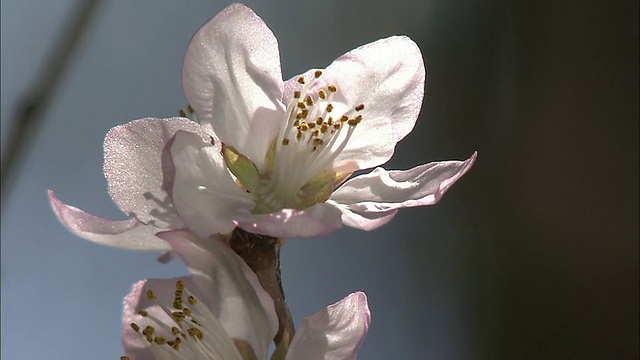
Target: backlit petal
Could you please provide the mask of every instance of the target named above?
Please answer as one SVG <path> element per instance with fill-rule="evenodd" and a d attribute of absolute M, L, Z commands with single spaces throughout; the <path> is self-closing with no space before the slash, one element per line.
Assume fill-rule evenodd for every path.
<path fill-rule="evenodd" d="M 431 205 L 437 203 L 447 190 L 470 169 L 478 154 L 474 153 L 467 161 L 445 161 L 426 164 L 404 171 L 388 171 L 379 167 L 369 173 L 358 176 L 346 182 L 332 194 L 331 199 L 338 203 L 347 205 L 349 209 L 359 213 L 370 212 L 387 212 L 391 210 L 408 207 Z"/>
<path fill-rule="evenodd" d="M 220 12 L 198 30 L 189 44 L 183 66 L 183 86 L 187 98 L 197 114 L 202 124 L 211 126 L 222 141 L 248 156 L 260 170 L 264 162 L 264 157 L 284 118 L 284 110 L 280 101 L 282 97 L 282 79 L 278 46 L 276 38 L 263 21 L 250 9 L 240 4 L 233 4 Z"/>
<path fill-rule="evenodd" d="M 237 226 L 242 228 L 250 232 L 280 238 L 303 237 L 308 237 L 325 235 L 341 227 L 342 226 L 341 211 L 334 206 L 324 203 L 320 203 L 303 210 L 284 209 L 277 212 L 268 214 L 254 215 L 246 212 L 236 217 Z"/>
<path fill-rule="evenodd" d="M 330 83 L 338 86 L 333 102 L 334 108 L 331 114 L 337 118 L 349 110 L 355 116 L 354 107 L 364 104 L 364 109 L 357 113 L 363 117 L 343 151 L 336 159 L 334 167 L 342 172 L 350 172 L 383 164 L 391 158 L 397 142 L 403 138 L 413 129 L 422 105 L 424 91 L 425 69 L 420 50 L 414 42 L 405 36 L 395 36 L 376 41 L 357 48 L 340 57 L 324 70 L 322 75 L 310 88 L 310 93 L 316 93 L 322 88 L 326 89 Z M 285 83 L 285 100 L 290 98 L 296 88 L 296 76 Z M 310 70 L 304 76 L 312 79 L 314 70 Z"/>
<path fill-rule="evenodd" d="M 202 299 L 232 338 L 244 340 L 248 342 L 256 353 L 258 359 L 265 359 L 271 342 L 278 329 L 278 321 L 272 299 L 260 284 L 255 274 L 245 263 L 229 246 L 218 239 L 214 238 L 203 240 L 186 231 L 171 231 L 157 235 L 172 245 L 175 253 L 183 259 L 191 272 L 192 276 L 202 293 Z"/>
<path fill-rule="evenodd" d="M 167 146 L 174 174 L 173 180 L 172 197 L 176 210 L 189 229 L 202 238 L 207 238 L 214 234 L 231 232 L 235 226 L 233 219 L 237 212 L 243 209 L 251 210 L 255 205 L 252 197 L 238 186 L 231 177 L 220 153 L 221 148 L 218 142 L 214 145 L 203 140 L 201 136 L 193 133 L 179 131 Z M 172 167 L 165 165 L 165 170 Z"/>
<path fill-rule="evenodd" d="M 286 360 L 321 360 L 338 359 L 342 360 L 355 359 L 369 327 L 370 319 L 370 314 L 365 293 L 355 292 L 338 302 L 315 314 L 304 319 L 294 337 L 287 355 Z"/>
<path fill-rule="evenodd" d="M 184 118 L 173 118 L 167 119 L 145 118 L 114 127 L 107 134 L 104 144 L 104 173 L 108 182 L 109 192 L 115 202 L 123 212 L 145 223 L 152 222 L 158 226 L 169 228 L 178 228 L 182 226 L 173 209 L 171 202 L 162 186 L 163 178 L 161 163 L 161 155 L 166 142 L 179 130 L 186 130 L 208 137 L 203 128 L 196 123 Z"/>
<path fill-rule="evenodd" d="M 171 248 L 166 242 L 156 237 L 155 234 L 162 230 L 154 226 L 145 225 L 134 219 L 115 221 L 93 215 L 75 207 L 65 204 L 56 198 L 50 189 L 48 192 L 50 202 L 54 211 L 63 225 L 74 234 L 90 241 L 103 245 L 135 250 L 170 250 Z"/>

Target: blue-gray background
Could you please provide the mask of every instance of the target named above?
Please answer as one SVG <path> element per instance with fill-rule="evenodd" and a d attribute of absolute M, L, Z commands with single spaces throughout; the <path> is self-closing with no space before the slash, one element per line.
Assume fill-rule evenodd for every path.
<path fill-rule="evenodd" d="M 638 358 L 638 348 L 638 3 L 634 1 L 451 1 L 447 0 L 248 1 L 279 38 L 285 78 L 313 67 L 324 67 L 344 51 L 391 34 L 408 34 L 421 46 L 428 71 L 427 96 L 417 128 L 400 145 L 388 168 L 406 168 L 428 161 L 467 157 L 476 149 L 480 154 L 475 166 L 436 207 L 403 210 L 390 225 L 370 233 L 344 229 L 324 238 L 288 241 L 283 252 L 283 276 L 290 306 L 297 321 L 357 289 L 367 292 L 374 320 L 361 352 L 361 359 L 483 359 Z M 115 359 L 122 353 L 119 339 L 121 300 L 135 280 L 147 277 L 169 277 L 185 272 L 179 261 L 165 266 L 156 263 L 154 254 L 131 252 L 97 246 L 72 236 L 57 222 L 47 203 L 46 189 L 53 189 L 62 200 L 105 217 L 123 218 L 107 194 L 102 171 L 102 139 L 110 127 L 144 116 L 168 117 L 185 104 L 180 78 L 182 58 L 191 35 L 211 16 L 228 4 L 221 1 L 120 0 L 103 2 L 86 33 L 37 132 L 28 137 L 29 148 L 11 193 L 3 193 L 2 232 L 2 359 Z M 16 102 L 37 78 L 78 0 L 2 0 L 2 147 L 10 133 Z"/>

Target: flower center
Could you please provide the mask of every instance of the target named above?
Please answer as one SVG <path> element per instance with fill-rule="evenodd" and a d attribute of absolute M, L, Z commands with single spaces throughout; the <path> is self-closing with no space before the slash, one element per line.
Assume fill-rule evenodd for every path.
<path fill-rule="evenodd" d="M 258 202 L 255 212 L 271 212 L 286 208 L 303 209 L 327 199 L 339 181 L 340 176 L 333 171 L 333 161 L 345 147 L 356 127 L 364 119 L 359 112 L 364 109 L 364 104 L 360 104 L 337 116 L 334 111 L 333 99 L 338 90 L 337 85 L 331 84 L 314 92 L 309 91 L 312 84 L 322 75 L 322 71 L 316 70 L 312 79 L 308 80 L 303 77 L 297 79 L 298 86 L 286 109 L 286 118 L 267 158 L 267 171 L 260 176 L 257 196 Z"/>
<path fill-rule="evenodd" d="M 137 313 L 156 326 L 139 324 L 134 322 L 130 324 L 131 328 L 145 338 L 156 359 L 222 359 L 219 347 L 215 342 L 220 340 L 220 331 L 224 331 L 213 313 L 190 292 L 186 289 L 183 281 L 179 279 L 176 283 L 174 300 L 171 307 L 161 303 L 156 304 L 163 312 L 153 314 L 145 310 L 141 310 Z M 147 290 L 146 296 L 149 301 L 157 300 L 154 290 Z M 122 356 L 120 360 L 129 360 L 128 356 Z"/>

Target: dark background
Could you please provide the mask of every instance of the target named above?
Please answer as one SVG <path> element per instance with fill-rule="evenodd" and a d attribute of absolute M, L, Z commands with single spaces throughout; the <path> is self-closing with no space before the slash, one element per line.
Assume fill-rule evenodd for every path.
<path fill-rule="evenodd" d="M 368 293 L 373 319 L 360 359 L 637 359 L 639 355 L 639 245 L 638 166 L 639 160 L 638 1 L 343 1 L 301 2 L 273 0 L 247 3 L 267 22 L 280 41 L 284 76 L 288 78 L 311 67 L 324 67 L 339 55 L 361 44 L 394 34 L 407 34 L 421 46 L 428 72 L 425 104 L 415 130 L 401 143 L 387 168 L 407 168 L 429 161 L 466 158 L 476 149 L 480 155 L 473 169 L 435 207 L 402 211 L 391 224 L 371 233 L 342 229 L 324 239 L 289 240 L 283 252 L 283 275 L 290 305 L 297 321 L 357 289 Z M 46 202 L 45 189 L 53 188 L 62 200 L 109 218 L 122 217 L 109 199 L 101 172 L 101 140 L 111 126 L 144 116 L 171 117 L 184 103 L 180 82 L 181 59 L 191 34 L 208 18 L 228 4 L 214 1 L 173 2 L 149 0 L 104 2 L 93 19 L 43 119 L 43 125 L 29 137 L 29 147 L 11 193 L 3 193 L 2 236 L 2 358 L 113 358 L 119 355 L 120 300 L 135 279 L 174 276 L 184 271 L 180 264 L 156 265 L 155 255 L 103 248 L 74 238 L 57 223 Z M 16 101 L 36 81 L 77 1 L 2 0 L 2 151 L 11 130 Z"/>

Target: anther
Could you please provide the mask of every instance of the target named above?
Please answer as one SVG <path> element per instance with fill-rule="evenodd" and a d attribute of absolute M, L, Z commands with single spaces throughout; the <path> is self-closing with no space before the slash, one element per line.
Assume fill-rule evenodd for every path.
<path fill-rule="evenodd" d="M 161 336 L 158 336 L 154 338 L 154 342 L 159 345 L 163 345 L 167 342 L 165 338 Z"/>
<path fill-rule="evenodd" d="M 333 108 L 333 106 L 331 103 L 326 106 L 326 111 L 328 112 L 332 112 Z"/>
<path fill-rule="evenodd" d="M 321 125 L 323 122 L 324 121 L 322 117 L 319 117 L 317 118 L 315 123 L 318 125 Z"/>
<path fill-rule="evenodd" d="M 330 84 L 327 88 L 330 92 L 334 93 L 337 92 L 337 86 L 334 84 Z"/>
<path fill-rule="evenodd" d="M 320 77 L 322 75 L 322 71 L 320 70 L 316 70 L 314 74 L 314 75 L 316 79 Z"/>
<path fill-rule="evenodd" d="M 326 133 L 328 129 L 328 125 L 325 123 L 326 124 L 322 124 L 321 129 L 320 129 L 322 133 Z"/>
<path fill-rule="evenodd" d="M 191 105 L 189 104 L 188 103 L 187 109 L 189 113 L 193 113 L 195 112 Z"/>
<path fill-rule="evenodd" d="M 340 117 L 340 121 L 343 122 L 344 122 L 349 120 L 348 116 L 344 115 L 343 115 Z"/>
<path fill-rule="evenodd" d="M 364 104 L 360 104 L 356 106 L 355 109 L 356 111 L 360 111 L 364 109 Z"/>
<path fill-rule="evenodd" d="M 321 90 L 318 91 L 318 95 L 320 99 L 324 99 L 323 100 L 327 98 L 327 94 L 326 91 L 325 91 L 321 89 Z"/>
<path fill-rule="evenodd" d="M 151 300 L 155 299 L 156 298 L 154 294 L 153 290 L 149 289 L 146 294 L 148 299 Z"/>
<path fill-rule="evenodd" d="M 192 313 L 190 309 L 186 308 L 184 308 L 183 311 L 182 311 L 185 316 L 191 316 Z"/>
<path fill-rule="evenodd" d="M 186 111 L 184 109 L 180 109 L 179 112 L 179 116 L 182 117 L 186 117 L 187 115 Z"/>
<path fill-rule="evenodd" d="M 187 300 L 188 300 L 189 304 L 193 306 L 197 303 L 197 299 L 193 296 L 189 296 Z"/>
<path fill-rule="evenodd" d="M 307 96 L 305 99 L 305 102 L 307 106 L 312 106 L 314 103 L 313 98 L 312 100 L 311 96 Z"/>
<path fill-rule="evenodd" d="M 172 315 L 173 319 L 177 322 L 183 321 L 185 317 L 183 313 L 179 311 L 175 311 L 177 312 L 173 312 Z"/>
<path fill-rule="evenodd" d="M 306 107 L 305 103 L 301 101 L 297 103 L 297 107 L 301 109 L 305 109 Z"/>
<path fill-rule="evenodd" d="M 298 77 L 297 82 L 301 84 L 305 84 L 305 80 L 304 77 Z"/>
<path fill-rule="evenodd" d="M 294 93 L 293 97 L 297 99 L 301 97 L 301 92 L 299 91 L 294 91 Z"/>
<path fill-rule="evenodd" d="M 282 145 L 289 145 L 290 141 L 290 139 L 286 138 L 285 137 L 282 141 Z"/>
<path fill-rule="evenodd" d="M 145 310 L 142 310 L 138 311 L 138 314 L 144 317 L 147 317 L 148 315 L 147 311 Z"/>
<path fill-rule="evenodd" d="M 176 289 L 179 290 L 184 290 L 184 288 L 185 286 L 183 281 L 182 280 L 178 280 L 176 283 Z"/>
<path fill-rule="evenodd" d="M 137 332 L 139 332 L 140 328 L 137 324 L 132 322 L 130 325 L 133 330 Z"/>
<path fill-rule="evenodd" d="M 333 117 L 330 116 L 328 119 L 327 124 L 330 126 L 334 125 L 334 121 Z"/>

